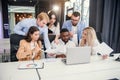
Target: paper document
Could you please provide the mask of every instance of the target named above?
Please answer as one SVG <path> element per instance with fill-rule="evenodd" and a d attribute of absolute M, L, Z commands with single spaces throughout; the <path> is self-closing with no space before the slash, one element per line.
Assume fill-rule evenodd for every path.
<path fill-rule="evenodd" d="M 63 47 L 61 47 L 54 49 L 48 49 L 43 52 L 52 53 L 58 53 L 56 54 L 61 53 L 66 53 L 66 49 L 63 45 Z"/>
<path fill-rule="evenodd" d="M 57 51 L 57 49 L 48 49 L 43 52 L 52 53 L 56 53 Z"/>
<path fill-rule="evenodd" d="M 97 46 L 93 48 L 94 50 L 102 55 L 107 54 L 109 55 L 113 50 L 112 48 L 108 46 L 105 42 L 103 42 Z"/>
<path fill-rule="evenodd" d="M 44 63 L 40 62 L 35 62 L 29 61 L 31 62 L 21 62 L 18 67 L 18 69 L 33 69 L 37 68 L 42 69 L 44 65 Z"/>

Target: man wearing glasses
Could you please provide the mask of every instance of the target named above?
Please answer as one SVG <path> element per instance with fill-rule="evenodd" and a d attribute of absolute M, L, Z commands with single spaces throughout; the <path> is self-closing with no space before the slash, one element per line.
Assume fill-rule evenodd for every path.
<path fill-rule="evenodd" d="M 71 15 L 71 20 L 68 20 L 64 22 L 62 28 L 67 28 L 69 30 L 70 34 L 71 40 L 75 42 L 76 46 L 78 46 L 80 38 L 81 38 L 82 32 L 85 27 L 85 23 L 81 21 L 80 20 L 80 13 L 78 12 L 73 12 L 72 17 Z"/>

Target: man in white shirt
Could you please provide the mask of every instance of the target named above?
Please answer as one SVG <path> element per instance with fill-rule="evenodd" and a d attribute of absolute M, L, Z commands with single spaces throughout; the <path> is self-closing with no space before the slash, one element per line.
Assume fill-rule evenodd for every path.
<path fill-rule="evenodd" d="M 72 41 L 70 41 L 70 37 L 69 32 L 66 28 L 63 28 L 60 32 L 60 36 L 59 43 L 57 44 L 53 41 L 51 44 L 52 49 L 55 49 L 55 53 L 48 53 L 48 57 L 52 57 L 61 58 L 65 58 L 66 56 L 66 48 L 71 47 L 75 47 L 75 43 Z"/>

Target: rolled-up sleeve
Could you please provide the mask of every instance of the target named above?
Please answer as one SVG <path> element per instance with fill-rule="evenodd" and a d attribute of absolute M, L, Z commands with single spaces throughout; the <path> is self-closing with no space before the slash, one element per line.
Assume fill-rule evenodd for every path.
<path fill-rule="evenodd" d="M 26 33 L 27 32 L 23 31 L 25 24 L 24 20 L 19 22 L 15 25 L 14 29 L 14 33 L 21 35 L 25 35 Z"/>

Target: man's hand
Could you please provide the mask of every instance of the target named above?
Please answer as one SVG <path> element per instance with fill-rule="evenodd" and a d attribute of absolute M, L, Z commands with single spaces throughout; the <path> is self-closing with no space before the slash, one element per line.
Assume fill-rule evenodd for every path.
<path fill-rule="evenodd" d="M 64 54 L 60 54 L 55 56 L 57 57 L 55 58 L 66 58 L 66 55 Z"/>
<path fill-rule="evenodd" d="M 71 39 L 73 37 L 74 33 L 71 31 L 69 32 Z"/>
<path fill-rule="evenodd" d="M 59 44 L 59 40 L 57 38 L 56 40 L 55 38 L 54 43 Z"/>
<path fill-rule="evenodd" d="M 82 39 L 80 45 L 80 46 L 84 46 L 86 44 L 86 40 L 84 39 Z"/>

